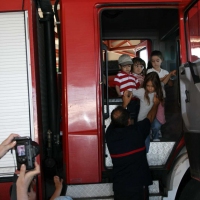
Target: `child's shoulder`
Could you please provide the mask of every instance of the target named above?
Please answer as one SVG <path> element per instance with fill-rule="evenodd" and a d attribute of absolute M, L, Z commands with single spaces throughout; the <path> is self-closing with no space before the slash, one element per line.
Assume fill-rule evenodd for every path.
<path fill-rule="evenodd" d="M 139 93 L 144 93 L 145 91 L 145 89 L 143 88 L 138 88 L 136 91 Z"/>
<path fill-rule="evenodd" d="M 147 69 L 147 73 L 154 71 L 156 70 L 153 68 L 149 68 L 151 69 Z"/>
<path fill-rule="evenodd" d="M 121 75 L 121 71 L 117 71 L 119 72 L 115 75 L 114 76 L 116 77 Z"/>
<path fill-rule="evenodd" d="M 120 76 L 121 74 L 121 76 L 125 74 L 123 71 L 118 71 L 118 74 L 117 72 L 116 76 Z"/>
<path fill-rule="evenodd" d="M 168 73 L 168 70 L 161 68 L 162 71 L 167 71 Z"/>
<path fill-rule="evenodd" d="M 161 68 L 161 73 L 165 74 L 169 74 L 169 72 L 165 69 Z"/>

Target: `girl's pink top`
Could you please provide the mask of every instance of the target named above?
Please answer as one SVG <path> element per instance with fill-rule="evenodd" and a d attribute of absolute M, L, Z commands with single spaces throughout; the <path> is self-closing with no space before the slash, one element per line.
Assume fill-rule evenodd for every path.
<path fill-rule="evenodd" d="M 165 119 L 164 106 L 160 103 L 158 107 L 157 113 L 156 116 L 157 120 L 162 124 L 163 124 L 167 121 Z"/>

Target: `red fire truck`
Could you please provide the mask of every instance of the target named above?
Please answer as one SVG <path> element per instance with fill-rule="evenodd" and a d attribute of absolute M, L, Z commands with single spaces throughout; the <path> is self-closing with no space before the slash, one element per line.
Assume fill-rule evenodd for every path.
<path fill-rule="evenodd" d="M 40 145 L 40 153 L 37 159 L 41 166 L 41 173 L 38 177 L 36 190 L 39 199 L 48 199 L 53 191 L 53 175 L 62 176 L 67 186 L 67 195 L 77 198 L 86 199 L 113 199 L 112 184 L 112 164 L 105 140 L 105 132 L 110 122 L 110 114 L 113 108 L 121 104 L 121 99 L 116 96 L 113 84 L 113 78 L 118 70 L 117 60 L 121 54 L 128 54 L 132 57 L 141 57 L 147 64 L 152 50 L 160 50 L 165 58 L 162 67 L 169 71 L 176 69 L 178 74 L 173 80 L 173 86 L 166 86 L 166 99 L 165 108 L 166 122 L 161 128 L 162 137 L 159 142 L 151 142 L 150 149 L 147 156 L 153 179 L 153 185 L 149 187 L 151 200 L 155 199 L 171 200 L 183 198 L 194 188 L 192 192 L 193 196 L 198 195 L 198 189 L 200 177 L 200 151 L 199 147 L 200 137 L 200 102 L 200 1 L 186 0 L 129 0 L 125 1 L 113 0 L 92 0 L 88 1 L 68 0 L 21 0 L 8 0 L 1 3 L 0 10 L 0 121 L 1 142 L 12 132 L 25 136 L 29 136 Z M 9 190 L 16 164 L 12 154 L 8 153 L 0 162 L 0 199 L 9 199 Z"/>

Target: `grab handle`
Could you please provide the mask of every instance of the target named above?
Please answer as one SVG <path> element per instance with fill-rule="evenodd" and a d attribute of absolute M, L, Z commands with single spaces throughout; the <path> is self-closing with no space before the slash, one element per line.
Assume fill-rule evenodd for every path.
<path fill-rule="evenodd" d="M 102 46 L 102 50 L 106 51 L 105 52 L 104 54 L 105 58 L 104 56 L 105 66 L 105 82 L 106 80 L 105 87 L 106 85 L 103 99 L 104 105 L 106 105 L 106 109 L 105 109 L 104 110 L 103 114 L 104 118 L 104 120 L 109 118 L 109 106 L 108 91 L 108 56 L 107 49 L 106 45 L 103 44 Z M 106 112 L 104 111 L 106 110 Z"/>
<path fill-rule="evenodd" d="M 189 91 L 187 90 L 185 90 L 186 99 L 185 100 L 186 103 L 189 103 L 190 101 Z"/>

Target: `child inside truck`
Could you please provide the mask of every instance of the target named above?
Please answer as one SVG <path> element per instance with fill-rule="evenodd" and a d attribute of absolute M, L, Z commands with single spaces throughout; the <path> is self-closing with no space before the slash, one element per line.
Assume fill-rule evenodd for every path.
<path fill-rule="evenodd" d="M 170 73 L 166 70 L 161 68 L 161 65 L 164 60 L 164 58 L 161 52 L 162 51 L 155 50 L 153 51 L 152 52 L 150 57 L 151 65 L 152 63 L 152 68 L 147 70 L 147 73 L 154 72 L 152 71 L 157 72 L 161 82 L 164 82 L 162 83 L 172 85 L 170 80 L 172 76 L 176 76 L 176 70 L 172 70 Z"/>
<path fill-rule="evenodd" d="M 153 101 L 154 95 L 157 95 L 158 100 L 159 99 L 161 106 L 163 103 L 163 92 L 160 80 L 156 72 L 152 72 L 146 75 L 144 80 L 143 87 L 138 89 L 139 90 L 134 90 L 132 91 L 133 95 L 140 99 L 140 108 L 138 118 L 138 122 L 144 120 L 149 112 L 153 105 Z M 148 136 L 145 141 L 146 148 L 146 152 L 148 153 L 150 144 L 150 137 Z"/>
<path fill-rule="evenodd" d="M 130 91 L 138 89 L 140 86 L 140 84 L 138 80 L 131 72 L 131 68 L 133 63 L 131 58 L 129 55 L 125 54 L 124 54 L 119 57 L 118 61 L 119 69 L 122 71 L 118 72 L 118 73 L 114 79 L 114 80 L 116 91 L 119 97 L 121 97 L 126 90 Z M 138 103 L 138 99 L 134 97 L 133 97 L 129 104 L 128 103 L 127 109 L 130 113 L 131 119 L 135 120 L 133 121 L 136 122 L 137 120 L 137 115 L 136 106 Z"/>
<path fill-rule="evenodd" d="M 168 71 L 161 68 L 161 65 L 164 60 L 164 58 L 161 52 L 157 50 L 153 51 L 152 51 L 150 58 L 151 64 L 152 64 L 152 68 L 147 70 L 147 74 L 151 72 L 156 72 L 158 75 L 162 84 L 163 88 L 163 94 L 165 99 L 166 96 L 164 88 L 164 85 L 168 83 L 170 86 L 173 85 L 171 80 L 171 77 L 176 75 L 176 70 L 174 70 L 169 73 Z M 155 119 L 152 124 L 152 137 L 153 141 L 160 141 L 159 137 L 162 137 L 161 130 L 160 132 L 161 127 L 165 122 L 165 117 L 164 106 L 164 102 L 161 106 L 160 104 L 159 106 L 156 118 Z"/>
<path fill-rule="evenodd" d="M 132 73 L 135 77 L 137 77 L 138 80 L 140 84 L 140 87 L 142 87 L 144 80 L 144 79 L 146 72 L 146 65 L 144 60 L 138 57 L 136 57 L 132 59 L 133 64 Z"/>

